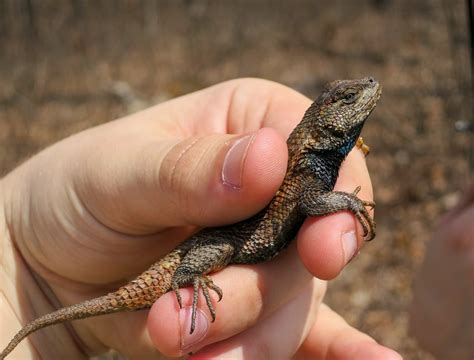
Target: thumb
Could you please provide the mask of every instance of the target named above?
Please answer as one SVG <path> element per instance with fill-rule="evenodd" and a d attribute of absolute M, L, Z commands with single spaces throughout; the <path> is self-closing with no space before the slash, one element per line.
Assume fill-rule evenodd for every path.
<path fill-rule="evenodd" d="M 277 132 L 269 128 L 264 128 L 252 133 L 238 136 L 217 134 L 177 140 L 152 141 L 135 145 L 129 143 L 125 152 L 118 147 L 107 145 L 107 149 L 100 158 L 94 157 L 95 166 L 87 167 L 89 174 L 80 178 L 82 182 L 74 188 L 79 190 L 79 196 L 88 209 L 100 222 L 114 230 L 130 234 L 144 234 L 156 232 L 171 226 L 197 225 L 206 227 L 232 223 L 246 218 L 255 213 L 269 202 L 283 180 L 287 162 L 287 148 L 285 142 Z"/>

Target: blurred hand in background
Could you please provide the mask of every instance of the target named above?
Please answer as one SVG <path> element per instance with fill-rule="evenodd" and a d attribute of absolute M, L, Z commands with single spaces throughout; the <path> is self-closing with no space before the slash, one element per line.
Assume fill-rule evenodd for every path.
<path fill-rule="evenodd" d="M 425 259 L 415 283 L 415 288 L 410 320 L 411 330 L 417 339 L 420 345 L 440 359 L 452 360 L 469 359 L 474 359 L 474 181 L 469 190 L 464 196 L 460 203 L 443 218 L 428 245 Z"/>

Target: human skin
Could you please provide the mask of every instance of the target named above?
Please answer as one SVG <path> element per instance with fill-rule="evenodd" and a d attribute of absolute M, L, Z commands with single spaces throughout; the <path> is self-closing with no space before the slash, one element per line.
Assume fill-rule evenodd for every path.
<path fill-rule="evenodd" d="M 0 228 L 1 232 L 0 305 L 0 345 L 5 345 L 25 322 L 65 304 L 77 303 L 115 289 L 189 236 L 197 228 L 233 223 L 249 217 L 267 204 L 284 178 L 287 159 L 286 138 L 312 101 L 293 90 L 271 82 L 253 79 L 241 79 L 220 84 L 72 136 L 46 149 L 3 178 L 0 183 Z M 224 299 L 216 304 L 217 320 L 211 325 L 206 311 L 199 311 L 196 332 L 190 336 L 188 322 L 192 289 L 181 289 L 185 309 L 179 310 L 174 293 L 169 293 L 160 298 L 149 311 L 122 313 L 59 325 L 39 331 L 20 344 L 11 356 L 79 359 L 114 348 L 130 359 L 157 358 L 158 354 L 177 356 L 194 351 L 194 358 L 226 357 L 232 358 L 399 359 L 399 355 L 349 326 L 321 302 L 326 289 L 325 280 L 335 277 L 363 244 L 360 225 L 350 213 L 341 213 L 321 218 L 307 219 L 298 235 L 297 242 L 275 260 L 253 266 L 231 266 L 211 276 L 224 292 Z M 361 184 L 360 198 L 372 200 L 372 189 L 364 158 L 359 150 L 354 150 L 342 166 L 336 189 L 349 192 Z"/>
<path fill-rule="evenodd" d="M 420 345 L 441 359 L 470 359 L 474 358 L 474 218 L 474 181 L 469 190 L 464 195 L 460 203 L 442 219 L 427 246 L 426 256 L 416 279 L 410 319 L 410 328 Z"/>

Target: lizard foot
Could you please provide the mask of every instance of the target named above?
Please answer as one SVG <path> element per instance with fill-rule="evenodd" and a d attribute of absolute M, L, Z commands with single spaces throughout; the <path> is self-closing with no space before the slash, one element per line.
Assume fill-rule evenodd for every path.
<path fill-rule="evenodd" d="M 364 232 L 363 236 L 365 241 L 369 241 L 375 238 L 375 230 L 376 226 L 375 222 L 367 210 L 366 207 L 373 209 L 375 206 L 375 202 L 362 200 L 357 197 L 357 195 L 361 189 L 359 185 L 353 192 L 352 194 L 348 194 L 349 206 L 349 210 L 354 214 L 361 224 L 363 228 Z"/>
<path fill-rule="evenodd" d="M 369 207 L 370 209 L 374 209 L 376 204 L 374 201 L 370 201 L 362 200 L 360 198 L 360 200 L 364 206 L 365 207 Z M 357 186 L 355 190 L 354 190 L 352 194 L 353 196 L 357 196 L 361 189 L 361 186 Z"/>
<path fill-rule="evenodd" d="M 214 284 L 211 278 L 207 276 L 197 276 L 192 279 L 193 287 L 192 319 L 191 324 L 190 334 L 194 333 L 195 327 L 197 306 L 198 304 L 199 288 L 201 288 L 211 315 L 212 321 L 213 323 L 216 318 L 216 312 L 212 302 L 210 294 L 209 289 L 213 290 L 218 296 L 218 301 L 221 301 L 223 294 L 221 288 Z M 179 290 L 179 286 L 174 283 L 172 287 L 176 295 L 179 306 L 181 308 L 183 307 L 182 303 L 182 299 Z"/>

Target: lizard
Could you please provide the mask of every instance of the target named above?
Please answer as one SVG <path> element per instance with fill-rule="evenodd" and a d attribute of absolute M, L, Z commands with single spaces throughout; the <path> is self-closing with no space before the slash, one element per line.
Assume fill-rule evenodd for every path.
<path fill-rule="evenodd" d="M 351 211 L 362 225 L 365 240 L 372 240 L 375 236 L 375 222 L 366 208 L 375 208 L 375 202 L 362 200 L 357 197 L 360 187 L 356 188 L 353 193 L 333 191 L 341 163 L 355 145 L 365 153 L 369 150 L 360 137 L 365 121 L 374 108 L 381 94 L 381 85 L 371 77 L 361 79 L 333 81 L 325 85 L 321 94 L 305 112 L 302 119 L 289 136 L 287 142 L 289 156 L 286 174 L 281 185 L 268 205 L 254 216 L 234 224 L 200 230 L 152 265 L 138 277 L 115 291 L 100 297 L 62 308 L 31 321 L 20 330 L 0 354 L 2 360 L 26 337 L 39 329 L 59 323 L 101 315 L 149 308 L 161 295 L 174 290 L 180 309 L 183 305 L 179 291 L 180 287 L 193 286 L 192 316 L 190 334 L 194 332 L 199 289 L 203 294 L 213 322 L 217 316 L 209 290 L 214 290 L 220 302 L 224 294 L 208 275 L 232 264 L 253 264 L 272 259 L 288 246 L 307 217 L 325 215 L 345 210 Z"/>

